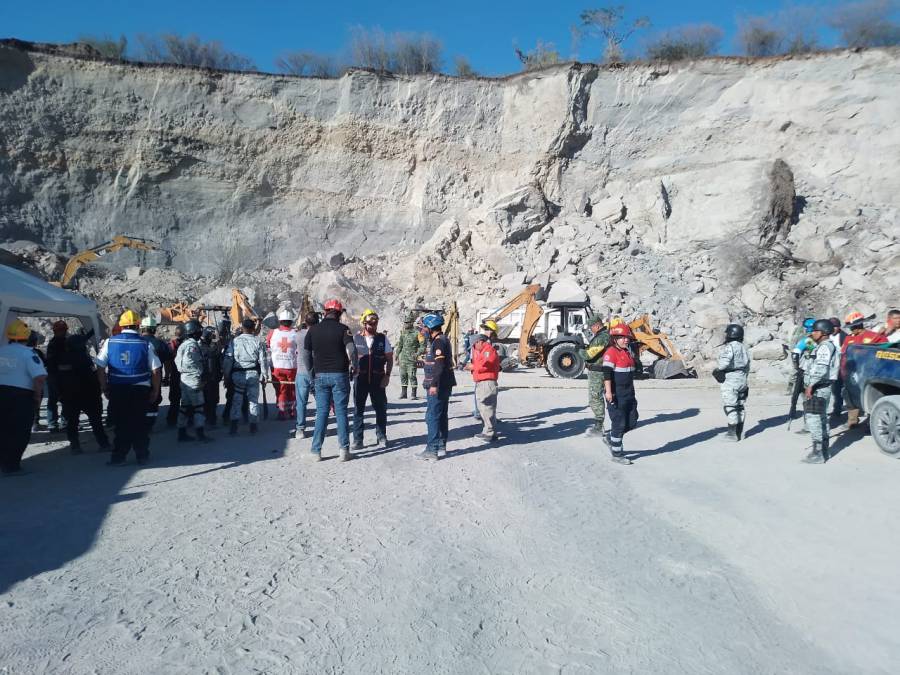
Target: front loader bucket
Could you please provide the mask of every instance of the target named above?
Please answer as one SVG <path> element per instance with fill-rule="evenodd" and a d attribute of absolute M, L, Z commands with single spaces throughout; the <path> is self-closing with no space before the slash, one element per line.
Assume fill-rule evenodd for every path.
<path fill-rule="evenodd" d="M 694 376 L 681 359 L 660 359 L 652 364 L 653 379 L 660 379 L 687 378 Z"/>

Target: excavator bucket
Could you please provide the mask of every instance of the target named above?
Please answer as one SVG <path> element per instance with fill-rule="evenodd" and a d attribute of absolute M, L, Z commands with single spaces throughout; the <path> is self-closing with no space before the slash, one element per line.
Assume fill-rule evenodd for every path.
<path fill-rule="evenodd" d="M 692 377 L 692 372 L 685 365 L 681 354 L 668 335 L 652 327 L 649 315 L 645 314 L 628 324 L 640 346 L 640 353 L 649 352 L 659 358 L 652 366 L 654 379 L 670 379 L 680 377 Z"/>

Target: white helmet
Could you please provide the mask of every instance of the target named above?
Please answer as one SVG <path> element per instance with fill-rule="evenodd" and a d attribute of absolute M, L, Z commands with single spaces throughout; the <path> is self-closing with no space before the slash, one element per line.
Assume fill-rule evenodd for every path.
<path fill-rule="evenodd" d="M 154 328 L 158 326 L 157 322 L 155 318 L 151 316 L 147 316 L 141 320 L 140 327 L 143 328 Z"/>
<path fill-rule="evenodd" d="M 288 321 L 293 321 L 295 318 L 294 313 L 288 308 L 284 308 L 277 313 L 277 317 L 279 322 Z"/>

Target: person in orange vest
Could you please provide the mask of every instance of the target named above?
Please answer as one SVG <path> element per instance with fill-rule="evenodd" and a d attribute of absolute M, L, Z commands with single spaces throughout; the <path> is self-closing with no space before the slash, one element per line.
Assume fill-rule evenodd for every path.
<path fill-rule="evenodd" d="M 840 377 L 846 382 L 847 376 L 846 353 L 849 346 L 855 344 L 872 344 L 883 343 L 888 340 L 884 335 L 865 329 L 865 318 L 862 313 L 856 311 L 846 315 L 845 324 L 849 329 L 850 333 L 845 339 L 841 348 Z M 860 410 L 856 408 L 848 408 L 848 414 L 847 425 L 848 429 L 855 427 L 859 424 L 859 416 Z M 844 397 L 849 401 L 849 397 Z"/>
<path fill-rule="evenodd" d="M 267 339 L 270 352 L 272 381 L 276 391 L 277 419 L 282 420 L 296 417 L 296 396 L 295 381 L 300 353 L 302 347 L 299 342 L 299 335 L 293 327 L 295 317 L 291 309 L 282 309 L 277 316 L 279 324 L 278 328 L 270 332 Z"/>
<path fill-rule="evenodd" d="M 465 369 L 471 372 L 475 387 L 475 394 L 477 410 L 483 425 L 483 429 L 480 433 L 475 434 L 475 438 L 489 442 L 496 441 L 496 415 L 498 391 L 498 379 L 501 368 L 499 356 L 491 341 L 491 335 L 496 334 L 498 327 L 494 321 L 489 319 L 481 324 L 481 333 L 474 335 L 471 350 L 471 361 L 465 365 Z"/>

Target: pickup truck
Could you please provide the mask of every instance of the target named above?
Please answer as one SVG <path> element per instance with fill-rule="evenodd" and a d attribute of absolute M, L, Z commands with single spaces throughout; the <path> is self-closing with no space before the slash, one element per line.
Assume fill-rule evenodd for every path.
<path fill-rule="evenodd" d="M 875 345 L 852 345 L 847 348 L 846 360 L 845 388 L 850 404 L 869 416 L 869 424 L 872 436 L 881 451 L 890 456 L 900 459 L 900 347 L 888 347 L 882 343 Z"/>

